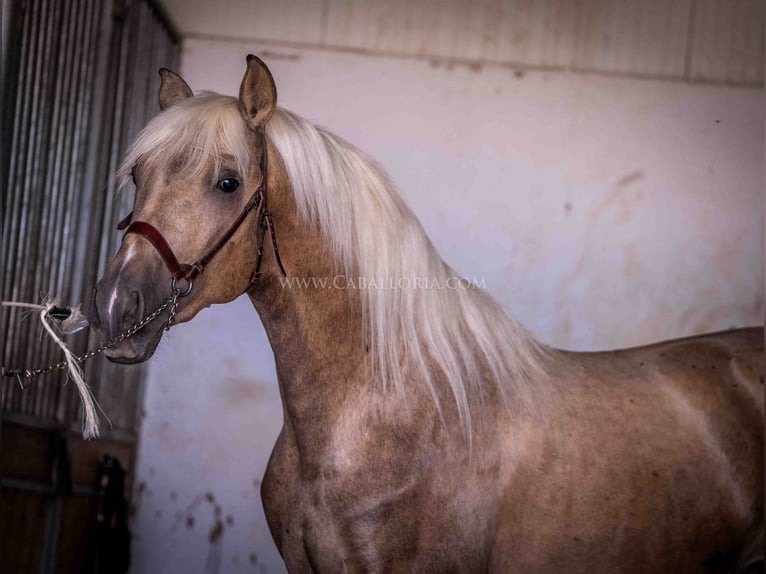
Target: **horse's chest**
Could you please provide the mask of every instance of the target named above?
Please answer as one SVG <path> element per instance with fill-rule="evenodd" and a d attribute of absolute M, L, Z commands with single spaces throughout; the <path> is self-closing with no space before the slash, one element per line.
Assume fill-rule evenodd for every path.
<path fill-rule="evenodd" d="M 298 450 L 283 430 L 275 446 L 263 481 L 262 492 L 265 513 L 274 539 L 290 571 L 302 571 L 333 572 L 342 571 L 348 541 L 344 539 L 342 525 L 332 499 L 339 501 L 344 499 L 338 488 L 343 477 L 328 479 L 316 465 L 308 465 L 300 459 Z"/>
<path fill-rule="evenodd" d="M 307 571 L 309 566 L 313 572 L 343 572 L 344 554 L 347 543 L 341 534 L 341 529 L 331 510 L 318 503 L 319 499 L 314 488 L 303 486 L 297 481 L 291 504 L 282 519 L 282 540 L 281 549 L 286 563 L 290 571 Z"/>
<path fill-rule="evenodd" d="M 481 497 L 467 497 L 459 494 L 468 490 L 464 477 L 454 476 L 464 486 L 463 491 L 449 481 L 450 472 L 433 473 L 426 470 L 414 470 L 418 467 L 411 456 L 408 464 L 393 468 L 390 460 L 364 463 L 344 470 L 300 464 L 294 450 L 284 441 L 276 447 L 264 481 L 264 507 L 275 539 L 291 571 L 339 572 L 345 569 L 383 571 L 417 569 L 417 564 L 439 565 L 438 571 L 469 571 L 485 561 L 482 541 L 487 542 L 486 520 L 474 525 L 477 518 L 485 514 L 487 500 Z"/>
<path fill-rule="evenodd" d="M 415 553 L 416 547 L 412 543 L 418 539 L 420 505 L 416 503 L 420 487 L 414 482 L 396 486 L 380 486 L 376 488 L 368 483 L 373 476 L 357 473 L 309 479 L 294 469 L 281 477 L 281 481 L 290 483 L 289 487 L 282 490 L 280 501 L 264 499 L 264 505 L 273 531 L 289 569 L 299 571 L 309 568 L 318 572 L 337 572 L 347 568 L 367 570 L 388 563 L 389 549 L 395 549 L 398 554 Z M 367 483 L 365 488 L 356 481 Z"/>

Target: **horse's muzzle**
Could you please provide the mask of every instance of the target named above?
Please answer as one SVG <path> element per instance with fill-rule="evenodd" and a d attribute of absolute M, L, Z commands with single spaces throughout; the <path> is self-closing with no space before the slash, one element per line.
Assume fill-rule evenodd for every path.
<path fill-rule="evenodd" d="M 100 336 L 102 343 L 115 340 L 140 321 L 158 305 L 162 302 L 162 298 L 157 296 L 156 274 L 162 275 L 159 265 L 150 263 L 148 267 L 138 264 L 139 259 L 144 263 L 153 261 L 154 257 L 136 257 L 135 249 L 122 248 L 114 259 L 94 290 L 89 319 L 91 326 Z M 152 356 L 162 336 L 164 321 L 158 319 L 104 352 L 110 361 L 129 364 L 143 362 Z M 171 285 L 169 280 L 162 282 Z"/>

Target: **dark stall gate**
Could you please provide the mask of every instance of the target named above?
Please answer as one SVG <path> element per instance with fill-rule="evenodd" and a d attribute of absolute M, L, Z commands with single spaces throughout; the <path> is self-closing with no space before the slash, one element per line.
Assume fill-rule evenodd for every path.
<path fill-rule="evenodd" d="M 157 110 L 158 68 L 177 68 L 180 41 L 160 9 L 152 2 L 136 0 L 3 0 L 2 259 L 2 299 L 38 303 L 45 297 L 58 297 L 62 303 L 88 305 L 93 286 L 121 239 L 114 224 L 130 210 L 131 193 L 115 194 L 113 173 L 128 142 Z M 81 415 L 77 393 L 63 371 L 37 378 L 23 391 L 15 379 L 2 379 L 2 424 L 0 434 L 2 493 L 0 500 L 0 571 L 11 573 L 93 572 L 110 570 L 108 559 L 121 551 L 103 547 L 104 490 L 98 463 L 109 453 L 127 471 L 126 490 L 129 494 L 141 413 L 142 367 L 115 366 L 98 357 L 85 366 L 86 379 L 111 420 L 111 427 L 102 419 L 100 440 L 84 441 L 81 434 Z M 2 308 L 2 364 L 9 367 L 40 367 L 63 359 L 48 337 L 42 337 L 38 319 L 23 310 Z M 85 331 L 67 338 L 76 355 L 96 344 Z"/>

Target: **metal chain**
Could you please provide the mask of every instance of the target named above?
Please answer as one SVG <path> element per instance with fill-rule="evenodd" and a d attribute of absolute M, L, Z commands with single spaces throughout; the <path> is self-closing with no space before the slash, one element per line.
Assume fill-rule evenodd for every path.
<path fill-rule="evenodd" d="M 96 348 L 76 357 L 77 362 L 82 363 L 105 351 L 118 345 L 135 334 L 158 317 L 170 306 L 170 314 L 164 328 L 167 332 L 174 322 L 178 304 L 178 299 L 188 293 L 183 293 L 174 287 L 171 295 L 151 313 L 132 326 L 115 337 Z M 29 369 L 7 369 L 3 366 L 1 376 L 16 377 L 23 391 L 30 383 L 32 378 L 53 372 L 67 369 L 67 361 L 63 360 L 43 368 Z"/>

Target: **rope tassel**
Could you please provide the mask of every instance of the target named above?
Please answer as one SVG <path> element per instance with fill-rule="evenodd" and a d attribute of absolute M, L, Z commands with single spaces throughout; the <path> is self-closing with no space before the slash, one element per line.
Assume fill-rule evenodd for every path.
<path fill-rule="evenodd" d="M 3 301 L 1 306 L 10 307 L 19 307 L 37 310 L 43 326 L 47 332 L 64 354 L 68 378 L 73 380 L 80 397 L 83 408 L 83 435 L 85 439 L 97 438 L 99 434 L 99 421 L 97 410 L 101 411 L 109 423 L 108 418 L 96 401 L 91 389 L 86 382 L 77 356 L 70 350 L 57 331 L 59 329 L 65 334 L 73 333 L 87 326 L 87 320 L 77 306 L 72 309 L 59 307 L 53 303 L 42 305 L 26 303 Z"/>

